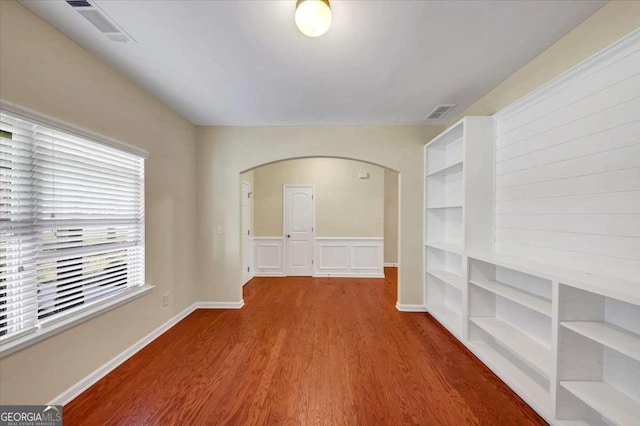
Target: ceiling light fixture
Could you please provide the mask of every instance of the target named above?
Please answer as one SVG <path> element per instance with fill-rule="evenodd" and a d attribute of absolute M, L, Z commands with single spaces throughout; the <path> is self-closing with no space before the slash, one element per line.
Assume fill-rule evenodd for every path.
<path fill-rule="evenodd" d="M 295 19 L 296 26 L 304 34 L 310 37 L 317 37 L 322 35 L 327 31 L 331 24 L 332 18 L 330 6 L 328 0 L 297 0 L 296 4 Z"/>

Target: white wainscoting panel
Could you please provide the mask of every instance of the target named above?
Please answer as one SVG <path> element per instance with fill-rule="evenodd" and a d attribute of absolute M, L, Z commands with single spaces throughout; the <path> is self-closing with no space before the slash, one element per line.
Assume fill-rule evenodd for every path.
<path fill-rule="evenodd" d="M 283 237 L 253 237 L 254 253 L 254 276 L 284 276 L 284 241 Z"/>
<path fill-rule="evenodd" d="M 495 252 L 526 258 L 591 273 L 636 281 L 640 273 L 640 31 L 632 36 L 502 111 L 496 114 L 496 133 Z"/>
<path fill-rule="evenodd" d="M 348 277 L 374 277 L 379 278 L 384 277 L 383 238 L 354 238 L 320 237 L 315 239 L 315 276 Z"/>

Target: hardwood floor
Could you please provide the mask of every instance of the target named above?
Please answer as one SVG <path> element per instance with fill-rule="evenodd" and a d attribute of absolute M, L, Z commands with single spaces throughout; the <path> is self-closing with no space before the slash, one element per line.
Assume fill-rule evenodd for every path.
<path fill-rule="evenodd" d="M 210 424 L 251 425 L 274 424 L 325 425 L 535 425 L 547 424 L 432 318 L 424 313 L 401 313 L 396 310 L 396 269 L 387 268 L 387 279 L 255 278 L 245 286 L 245 307 L 240 310 L 197 310 L 64 407 L 64 425 L 85 424 Z"/>

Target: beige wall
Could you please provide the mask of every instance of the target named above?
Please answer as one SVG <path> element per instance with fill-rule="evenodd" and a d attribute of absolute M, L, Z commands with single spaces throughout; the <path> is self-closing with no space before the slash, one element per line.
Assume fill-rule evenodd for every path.
<path fill-rule="evenodd" d="M 519 99 L 602 50 L 640 27 L 640 1 L 611 1 L 604 6 L 581 24 L 505 80 L 470 107 L 460 116 L 454 122 L 463 116 L 476 115 L 491 115 Z"/>
<path fill-rule="evenodd" d="M 5 100 L 138 147 L 148 150 L 150 154 L 146 166 L 146 271 L 148 283 L 156 286 L 152 293 L 0 360 L 0 403 L 40 404 L 48 402 L 194 302 L 196 298 L 195 256 L 195 130 L 193 126 L 16 2 L 2 0 L 0 6 L 0 96 Z M 170 292 L 170 305 L 163 309 L 161 296 Z"/>
<path fill-rule="evenodd" d="M 384 178 L 384 262 L 388 264 L 391 263 L 397 263 L 398 255 L 398 191 L 399 177 L 397 172 L 385 169 Z"/>
<path fill-rule="evenodd" d="M 254 169 L 255 184 L 254 189 L 254 234 L 258 237 L 283 236 L 283 184 L 307 184 L 315 186 L 316 227 L 316 237 L 383 237 L 384 169 L 371 164 L 337 158 L 308 158 L 278 162 Z M 358 172 L 365 172 L 369 174 L 369 179 L 358 179 Z"/>
<path fill-rule="evenodd" d="M 425 142 L 431 139 L 442 130 L 442 126 L 344 126 L 332 127 L 198 127 L 197 140 L 198 223 L 200 235 L 198 249 L 200 279 L 206 300 L 238 302 L 242 297 L 241 274 L 240 209 L 238 174 L 254 167 L 280 160 L 305 157 L 338 157 L 362 160 L 397 170 L 401 173 L 400 202 L 401 233 L 399 240 L 399 301 L 405 304 L 421 304 L 423 296 L 422 273 L 422 225 L 423 171 L 422 148 Z M 225 235 L 216 235 L 216 226 L 224 226 Z"/>

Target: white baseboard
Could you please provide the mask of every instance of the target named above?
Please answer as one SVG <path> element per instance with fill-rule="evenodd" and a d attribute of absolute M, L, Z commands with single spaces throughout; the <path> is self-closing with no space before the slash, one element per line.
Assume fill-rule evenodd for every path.
<path fill-rule="evenodd" d="M 423 305 L 419 305 L 401 304 L 398 302 L 396 304 L 396 308 L 398 311 L 405 312 L 427 312 L 427 308 Z"/>
<path fill-rule="evenodd" d="M 312 276 L 315 278 L 385 278 L 384 274 L 367 274 L 351 273 L 353 274 L 338 272 L 336 273 L 316 273 Z"/>
<path fill-rule="evenodd" d="M 384 263 L 384 267 L 398 267 L 398 263 Z"/>
<path fill-rule="evenodd" d="M 195 302 L 196 309 L 241 309 L 244 305 L 244 299 L 239 302 Z"/>
<path fill-rule="evenodd" d="M 334 273 L 315 273 L 311 276 L 314 278 L 376 278 L 385 278 L 384 274 L 364 274 L 354 273 L 352 274 L 340 272 Z M 257 274 L 253 277 L 287 277 L 287 275 L 281 274 Z"/>
<path fill-rule="evenodd" d="M 176 315 L 113 358 L 51 400 L 47 405 L 66 405 L 83 392 L 154 340 L 197 309 L 240 309 L 245 305 L 243 300 L 239 302 L 197 302 L 188 307 Z"/>

